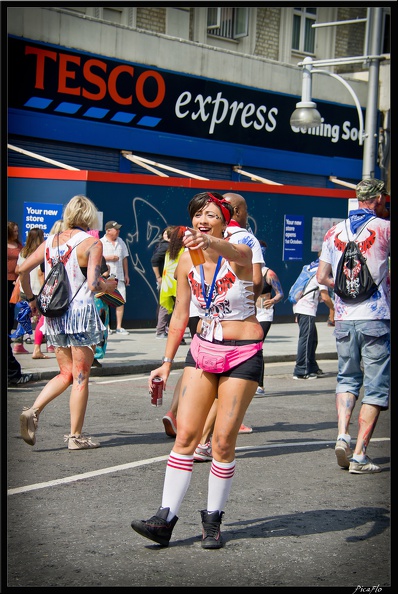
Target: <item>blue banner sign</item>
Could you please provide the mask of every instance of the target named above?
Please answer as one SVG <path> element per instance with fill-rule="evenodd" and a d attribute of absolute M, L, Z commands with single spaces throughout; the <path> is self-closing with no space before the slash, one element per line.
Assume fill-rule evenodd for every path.
<path fill-rule="evenodd" d="M 283 261 L 302 260 L 303 256 L 304 228 L 304 216 L 296 215 L 284 215 L 284 229 L 283 252 Z"/>
<path fill-rule="evenodd" d="M 54 223 L 58 220 L 62 218 L 63 205 L 61 204 L 37 203 L 35 202 L 24 202 L 23 227 L 23 242 L 25 243 L 29 231 L 33 228 L 39 228 L 43 230 L 45 239 L 47 238 Z"/>

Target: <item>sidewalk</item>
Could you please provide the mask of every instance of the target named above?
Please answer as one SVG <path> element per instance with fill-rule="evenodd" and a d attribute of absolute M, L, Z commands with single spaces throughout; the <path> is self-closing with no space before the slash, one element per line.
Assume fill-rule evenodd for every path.
<path fill-rule="evenodd" d="M 109 336 L 106 355 L 101 362 L 103 368 L 92 368 L 91 377 L 149 373 L 154 367 L 159 365 L 164 353 L 166 339 L 155 339 L 155 328 L 152 329 L 129 329 L 129 335 L 117 335 L 113 333 Z M 265 341 L 263 349 L 265 363 L 295 361 L 298 337 L 298 325 L 293 323 L 273 323 Z M 59 370 L 54 354 L 48 354 L 49 359 L 32 360 L 33 345 L 23 343 L 30 354 L 17 354 L 16 356 L 22 367 L 22 372 L 33 372 L 35 380 L 51 379 Z M 334 328 L 327 326 L 326 321 L 317 322 L 318 337 L 317 360 L 337 359 L 335 340 L 333 334 Z M 183 369 L 186 354 L 191 341 L 188 329 L 185 334 L 186 345 L 179 346 L 172 369 Z M 46 348 L 43 344 L 42 351 L 46 354 Z"/>

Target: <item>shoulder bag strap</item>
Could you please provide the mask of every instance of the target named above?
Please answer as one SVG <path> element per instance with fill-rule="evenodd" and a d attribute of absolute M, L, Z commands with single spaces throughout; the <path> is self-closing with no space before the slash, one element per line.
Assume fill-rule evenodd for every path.
<path fill-rule="evenodd" d="M 69 304 L 72 302 L 82 287 L 87 280 L 87 278 L 84 279 L 84 280 L 73 296 L 69 302 Z M 86 238 L 80 242 L 76 244 L 72 247 L 71 252 L 81 243 L 86 239 Z M 59 234 L 58 236 L 58 254 L 59 252 Z"/>

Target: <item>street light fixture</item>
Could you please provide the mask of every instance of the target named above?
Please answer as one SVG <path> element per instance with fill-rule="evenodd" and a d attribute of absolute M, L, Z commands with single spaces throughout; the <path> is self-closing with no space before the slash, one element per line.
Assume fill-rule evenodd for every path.
<path fill-rule="evenodd" d="M 358 141 L 360 145 L 364 145 L 362 175 L 363 179 L 375 177 L 377 126 L 378 92 L 379 76 L 379 65 L 384 56 L 380 55 L 381 45 L 382 8 L 369 8 L 368 13 L 371 32 L 370 37 L 370 55 L 327 60 L 321 60 L 314 62 L 311 57 L 307 57 L 297 65 L 303 67 L 302 94 L 301 101 L 296 104 L 296 108 L 290 119 L 290 125 L 304 130 L 320 127 L 322 119 L 312 99 L 312 74 L 318 73 L 330 76 L 342 83 L 352 96 L 357 109 L 359 121 L 359 130 Z M 353 89 L 344 78 L 332 72 L 313 67 L 317 66 L 327 66 L 357 63 L 369 63 L 369 75 L 366 120 L 365 126 L 360 102 Z"/>
<path fill-rule="evenodd" d="M 310 128 L 315 128 L 320 126 L 322 122 L 321 116 L 316 107 L 317 107 L 316 103 L 311 100 L 312 92 L 312 82 L 313 62 L 312 58 L 308 57 L 298 64 L 299 66 L 303 65 L 302 92 L 301 101 L 296 104 L 296 109 L 291 116 L 290 121 L 291 127 L 297 127 L 307 131 Z"/>
<path fill-rule="evenodd" d="M 352 88 L 343 77 L 329 71 L 313 68 L 313 59 L 307 56 L 302 63 L 297 64 L 303 67 L 302 96 L 302 100 L 296 104 L 296 109 L 293 113 L 290 119 L 290 126 L 305 129 L 320 127 L 322 119 L 315 102 L 311 101 L 312 74 L 322 74 L 330 76 L 338 80 L 344 85 L 351 95 L 357 108 L 359 123 L 359 144 L 362 145 L 365 135 L 363 114 L 359 100 Z"/>

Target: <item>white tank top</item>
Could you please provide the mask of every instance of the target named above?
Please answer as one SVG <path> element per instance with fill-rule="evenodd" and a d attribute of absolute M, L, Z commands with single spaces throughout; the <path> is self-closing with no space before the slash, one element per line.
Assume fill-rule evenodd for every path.
<path fill-rule="evenodd" d="M 228 261 L 224 260 L 217 275 L 209 311 L 210 317 L 217 317 L 220 321 L 227 320 L 244 320 L 255 314 L 255 307 L 253 299 L 253 285 L 252 281 L 248 281 L 240 280 L 230 266 Z M 192 267 L 189 273 L 188 278 L 191 288 L 191 300 L 197 310 L 197 314 L 202 318 L 206 316 L 206 306 L 205 299 L 203 295 L 200 275 L 196 268 Z M 206 296 L 211 288 L 205 283 Z"/>
<path fill-rule="evenodd" d="M 81 270 L 78 262 L 77 253 L 77 245 L 91 235 L 83 231 L 73 236 L 65 243 L 59 245 L 59 251 L 55 238 L 55 247 L 52 247 L 53 243 L 54 235 L 50 235 L 46 240 L 45 253 L 45 275 L 46 277 L 52 267 L 59 259 L 64 262 L 70 285 L 69 297 L 71 298 L 76 294 L 70 305 L 68 311 L 62 316 L 58 318 L 45 318 L 45 324 L 44 331 L 50 333 L 73 334 L 95 330 L 104 330 L 105 328 L 99 316 L 95 305 L 93 292 L 89 289 L 86 279 Z"/>

